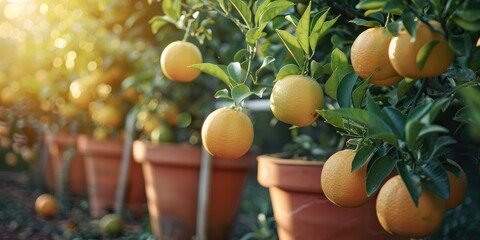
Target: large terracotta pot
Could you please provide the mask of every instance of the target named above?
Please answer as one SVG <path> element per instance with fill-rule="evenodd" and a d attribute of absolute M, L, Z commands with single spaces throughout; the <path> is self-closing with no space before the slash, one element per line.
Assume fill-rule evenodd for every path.
<path fill-rule="evenodd" d="M 65 166 L 65 153 L 72 148 L 76 152 L 76 137 L 65 133 L 51 134 L 53 133 L 47 133 L 44 140 L 48 142 L 49 159 L 45 173 L 46 186 L 48 191 L 54 192 L 58 193 L 62 191 L 60 184 L 61 174 L 63 173 Z M 71 156 L 70 163 L 65 176 L 67 177 L 66 182 L 67 182 L 66 189 L 62 189 L 75 196 L 83 197 L 87 195 L 86 181 L 84 161 L 82 155 L 72 151 L 73 156 Z"/>
<path fill-rule="evenodd" d="M 257 157 L 258 163 L 258 173 L 257 178 L 260 184 L 269 189 L 274 215 L 277 225 L 277 229 L 280 240 L 324 240 L 335 239 L 350 240 L 367 239 L 371 240 L 400 239 L 404 238 L 391 235 L 382 229 L 378 221 L 375 211 L 375 199 L 370 200 L 367 204 L 357 208 L 342 208 L 330 202 L 323 193 L 320 182 L 323 163 L 308 161 L 288 159 L 280 159 L 281 155 L 261 155 Z"/>
<path fill-rule="evenodd" d="M 120 167 L 124 143 L 119 140 L 96 140 L 85 135 L 78 136 L 77 146 L 80 153 L 84 155 L 88 190 L 88 195 L 90 206 L 90 214 L 94 217 L 100 217 L 112 210 L 116 199 L 116 193 L 119 179 Z M 127 188 L 125 198 L 125 206 L 136 217 L 141 217 L 146 211 L 146 200 L 143 176 L 141 166 L 131 159 L 127 183 Z"/>
<path fill-rule="evenodd" d="M 133 147 L 134 160 L 142 164 L 143 168 L 147 192 L 148 204 L 152 228 L 156 237 L 160 239 L 170 239 L 191 240 L 196 231 L 197 201 L 198 197 L 199 175 L 201 159 L 201 148 L 185 145 L 166 144 L 154 145 L 144 141 L 135 141 Z M 248 153 L 243 157 L 236 160 L 213 159 L 212 166 L 208 212 L 208 240 L 222 240 L 229 239 L 230 231 L 238 208 L 249 171 L 255 166 L 255 158 L 252 153 Z"/>

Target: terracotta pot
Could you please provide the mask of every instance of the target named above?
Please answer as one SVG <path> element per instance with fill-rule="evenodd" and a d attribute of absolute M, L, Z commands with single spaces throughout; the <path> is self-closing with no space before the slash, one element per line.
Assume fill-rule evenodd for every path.
<path fill-rule="evenodd" d="M 180 239 L 190 240 L 195 235 L 200 164 L 201 160 L 201 148 L 185 145 L 166 144 L 154 145 L 144 141 L 135 141 L 133 147 L 134 160 L 142 163 L 147 191 L 148 205 L 153 232 L 158 239 Z M 208 210 L 208 240 L 223 239 L 229 239 L 232 226 L 249 172 L 255 165 L 255 158 L 252 153 L 248 153 L 243 157 L 236 160 L 213 159 Z"/>
<path fill-rule="evenodd" d="M 88 195 L 90 206 L 90 214 L 94 217 L 100 217 L 112 210 L 113 210 L 116 198 L 116 193 L 119 179 L 120 167 L 124 143 L 119 140 L 96 140 L 87 136 L 83 135 L 78 137 L 77 146 L 80 153 L 84 155 L 88 190 Z M 143 176 L 141 165 L 135 162 L 131 159 L 127 184 L 127 188 L 125 198 L 125 205 L 127 209 L 133 213 L 134 217 L 141 217 L 146 211 L 146 200 Z"/>
<path fill-rule="evenodd" d="M 76 137 L 63 133 L 54 134 L 48 133 L 45 135 L 45 139 L 49 144 L 48 149 L 49 159 L 45 174 L 46 186 L 48 191 L 57 193 L 61 192 L 59 183 L 64 166 L 64 154 L 71 147 L 76 148 Z M 82 197 L 87 195 L 87 193 L 84 160 L 81 154 L 76 153 L 72 156 L 68 172 L 66 175 L 68 177 L 67 182 L 67 190 L 71 195 Z"/>
<path fill-rule="evenodd" d="M 269 189 L 274 215 L 277 225 L 277 229 L 280 240 L 292 240 L 297 239 L 308 240 L 337 239 L 348 240 L 367 239 L 371 240 L 404 239 L 398 236 L 394 236 L 383 230 L 378 221 L 375 211 L 375 199 L 370 200 L 367 204 L 357 208 L 342 208 L 330 202 L 323 193 L 320 182 L 323 163 L 308 161 L 288 159 L 281 159 L 279 155 L 261 155 L 257 157 L 258 163 L 258 180 L 261 185 Z"/>

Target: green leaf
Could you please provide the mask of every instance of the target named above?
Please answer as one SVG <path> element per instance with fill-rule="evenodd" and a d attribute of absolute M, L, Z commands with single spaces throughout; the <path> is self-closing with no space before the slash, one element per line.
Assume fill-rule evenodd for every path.
<path fill-rule="evenodd" d="M 332 51 L 331 56 L 331 64 L 332 70 L 338 69 L 339 79 L 341 79 L 347 74 L 351 71 L 347 56 L 340 50 L 340 49 L 336 48 Z"/>
<path fill-rule="evenodd" d="M 262 63 L 262 64 L 257 70 L 255 74 L 257 76 L 259 76 L 260 72 L 269 65 L 273 63 L 274 63 L 275 59 L 275 58 L 271 56 L 266 56 L 268 57 L 265 57 Z"/>
<path fill-rule="evenodd" d="M 252 28 L 248 30 L 246 34 L 246 42 L 251 46 L 255 46 L 256 42 L 262 37 L 267 34 L 263 33 L 265 32 L 262 32 L 262 29 L 256 28 Z"/>
<path fill-rule="evenodd" d="M 416 59 L 416 65 L 419 70 L 423 70 L 423 69 L 428 58 L 432 50 L 439 42 L 438 40 L 432 40 L 422 46 L 417 54 Z"/>
<path fill-rule="evenodd" d="M 263 30 L 271 20 L 278 16 L 281 13 L 292 7 L 295 3 L 288 1 L 275 1 L 268 4 L 265 9 L 260 9 L 260 7 L 257 11 L 257 13 L 255 16 L 255 20 L 259 29 Z M 264 5 L 263 3 L 261 6 Z"/>
<path fill-rule="evenodd" d="M 314 53 L 318 44 L 318 42 L 320 39 L 321 33 L 324 23 L 329 11 L 329 7 L 319 18 L 315 17 L 314 20 L 314 25 L 311 31 L 310 36 L 310 42 L 309 44 L 312 51 L 312 53 Z"/>
<path fill-rule="evenodd" d="M 450 132 L 444 127 L 439 125 L 435 125 L 433 124 L 431 125 L 430 125 L 423 127 L 419 133 L 417 138 L 420 138 L 429 134 L 436 133 L 446 133 Z"/>
<path fill-rule="evenodd" d="M 391 125 L 390 125 L 393 129 L 396 135 L 400 138 L 402 138 L 403 134 L 404 134 L 405 126 L 407 120 L 407 116 L 401 112 L 398 108 L 392 107 L 386 107 L 382 109 L 384 110 L 383 111 L 388 118 L 390 119 Z"/>
<path fill-rule="evenodd" d="M 439 151 L 445 146 L 456 143 L 456 140 L 448 136 L 442 136 L 438 138 L 437 139 L 433 149 L 431 149 L 430 153 L 427 159 L 430 161 L 430 160 L 434 159 Z"/>
<path fill-rule="evenodd" d="M 201 63 L 199 64 L 195 64 L 190 66 L 194 68 L 195 68 L 216 78 L 222 81 L 230 87 L 234 87 L 234 83 L 230 80 L 226 71 L 219 66 L 211 63 Z"/>
<path fill-rule="evenodd" d="M 370 21 L 360 18 L 356 18 L 350 21 L 349 22 L 353 23 L 359 26 L 372 27 L 382 27 L 382 24 L 379 22 L 374 20 L 370 20 Z"/>
<path fill-rule="evenodd" d="M 418 201 L 421 195 L 422 191 L 421 182 L 421 177 L 416 174 L 412 173 L 411 169 L 408 165 L 401 161 L 397 161 L 397 163 L 396 167 L 402 179 L 405 184 L 408 191 L 415 205 L 418 207 Z"/>
<path fill-rule="evenodd" d="M 457 111 L 453 119 L 453 120 L 464 123 L 469 124 L 473 123 L 473 120 L 471 116 L 471 111 L 472 111 L 469 106 L 466 106 Z"/>
<path fill-rule="evenodd" d="M 331 97 L 336 100 L 337 98 L 337 90 L 340 80 L 339 76 L 338 75 L 338 69 L 339 68 L 335 69 L 326 82 L 325 87 L 325 93 Z"/>
<path fill-rule="evenodd" d="M 310 25 L 310 17 L 311 3 L 310 1 L 296 28 L 296 33 L 297 39 L 304 52 L 307 57 L 309 54 L 310 47 L 309 45 Z"/>
<path fill-rule="evenodd" d="M 240 63 L 238 62 L 231 62 L 227 67 L 227 73 L 230 79 L 238 83 L 239 83 L 243 80 L 241 79 L 242 73 L 242 68 Z"/>
<path fill-rule="evenodd" d="M 275 82 L 289 75 L 296 75 L 301 74 L 301 70 L 297 65 L 293 64 L 287 64 L 280 69 L 274 81 Z"/>
<path fill-rule="evenodd" d="M 416 81 L 409 81 L 403 80 L 399 82 L 397 89 L 397 98 L 400 99 L 407 94 L 411 87 L 414 86 L 415 82 Z"/>
<path fill-rule="evenodd" d="M 417 138 L 423 126 L 423 124 L 418 121 L 414 120 L 410 120 L 412 121 L 407 121 L 405 128 L 405 139 L 408 149 L 414 151 L 412 150 L 416 150 L 417 146 Z"/>
<path fill-rule="evenodd" d="M 236 85 L 233 89 L 232 87 L 232 96 L 236 106 L 240 106 L 243 101 L 249 97 L 254 94 L 254 93 L 250 91 L 250 88 L 246 85 L 242 84 L 238 84 L 240 85 Z"/>
<path fill-rule="evenodd" d="M 275 30 L 288 50 L 292 55 L 297 64 L 300 68 L 303 68 L 305 55 L 299 43 L 295 37 L 287 31 L 278 29 Z"/>
<path fill-rule="evenodd" d="M 339 15 L 333 19 L 329 20 L 324 22 L 321 28 L 319 33 L 315 32 L 314 33 L 314 39 L 311 40 L 312 44 L 313 42 L 317 43 L 324 38 L 324 37 L 327 33 L 329 29 L 331 29 L 338 19 L 339 19 L 340 15 Z M 317 45 L 316 43 L 315 45 Z"/>
<path fill-rule="evenodd" d="M 215 94 L 214 97 L 217 99 L 222 99 L 233 100 L 229 95 L 229 93 L 227 89 L 220 89 L 222 90 L 218 90 Z"/>
<path fill-rule="evenodd" d="M 242 59 L 243 61 L 245 57 L 249 54 L 247 49 L 241 49 L 236 53 L 235 54 L 233 60 L 233 61 L 238 62 L 242 62 Z"/>
<path fill-rule="evenodd" d="M 345 108 L 353 107 L 352 106 L 352 91 L 355 84 L 358 78 L 358 74 L 353 71 L 343 77 L 340 82 L 337 88 L 337 95 L 336 93 L 338 103 L 340 107 Z"/>
<path fill-rule="evenodd" d="M 401 31 L 403 27 L 403 23 L 400 21 L 394 21 L 396 22 L 391 22 L 387 24 L 387 28 L 389 31 L 393 36 L 397 36 L 399 31 Z"/>
<path fill-rule="evenodd" d="M 181 1 L 179 0 L 163 0 L 162 3 L 162 9 L 166 16 L 167 16 L 175 21 L 178 21 L 179 17 L 180 19 L 181 11 Z"/>
<path fill-rule="evenodd" d="M 414 40 L 415 42 L 416 37 L 416 33 L 417 23 L 415 20 L 415 15 L 410 11 L 404 11 L 401 17 L 402 19 L 403 24 L 409 34 L 410 34 L 412 43 Z"/>
<path fill-rule="evenodd" d="M 427 177 L 422 179 L 423 185 L 427 187 L 431 191 L 446 200 L 448 200 L 450 196 L 450 189 L 448 176 L 446 170 L 438 160 L 434 159 L 434 160 L 428 162 L 427 166 L 422 167 L 422 173 Z"/>
<path fill-rule="evenodd" d="M 366 107 L 369 113 L 374 115 L 374 117 L 382 119 L 385 123 L 391 130 L 390 126 L 394 125 L 393 124 L 390 118 L 386 115 L 384 113 L 382 110 L 375 101 L 369 92 L 367 92 L 366 101 Z"/>
<path fill-rule="evenodd" d="M 372 158 L 372 157 L 376 151 L 378 149 L 377 148 L 371 145 L 366 145 L 362 146 L 357 150 L 353 161 L 352 162 L 352 169 L 351 171 L 353 172 L 359 169 L 369 162 L 368 161 Z"/>
<path fill-rule="evenodd" d="M 255 23 L 259 26 L 260 18 L 266 13 L 264 12 L 268 9 L 268 5 L 271 3 L 271 0 L 264 0 L 261 4 L 257 6 L 254 18 Z M 257 5 L 260 2 L 256 2 Z M 280 2 L 284 2 L 282 1 L 277 1 Z"/>
<path fill-rule="evenodd" d="M 349 131 L 353 129 L 351 128 L 357 126 L 351 126 L 353 122 L 358 125 L 363 126 L 367 131 L 367 136 L 371 138 L 381 139 L 393 145 L 397 145 L 397 139 L 396 137 L 390 128 L 382 119 L 377 117 L 363 109 L 349 108 L 340 108 L 342 109 L 326 110 L 316 110 L 325 120 L 327 122 L 334 126 Z"/>
<path fill-rule="evenodd" d="M 154 34 L 158 33 L 159 30 L 168 23 L 162 16 L 155 16 L 149 21 L 149 25 L 150 23 L 152 33 Z"/>
<path fill-rule="evenodd" d="M 241 17 L 249 29 L 250 29 L 253 27 L 252 20 L 252 13 L 250 9 L 246 3 L 244 1 L 240 0 L 229 0 L 235 8 L 239 13 Z"/>
<path fill-rule="evenodd" d="M 453 21 L 459 26 L 464 29 L 468 31 L 476 32 L 480 31 L 480 21 L 470 21 L 465 19 L 458 15 L 456 15 L 453 17 Z"/>
<path fill-rule="evenodd" d="M 392 157 L 387 155 L 374 160 L 372 164 L 368 170 L 366 177 L 366 188 L 368 196 L 372 196 L 380 187 L 387 176 L 389 176 L 392 171 L 396 165 L 397 161 Z"/>
<path fill-rule="evenodd" d="M 355 7 L 358 9 L 365 10 L 372 9 L 383 8 L 384 7 L 386 2 L 382 0 L 361 0 Z"/>
<path fill-rule="evenodd" d="M 368 87 L 368 81 L 364 81 L 353 91 L 352 96 L 353 106 L 355 107 L 359 107 L 365 95 L 366 91 Z"/>

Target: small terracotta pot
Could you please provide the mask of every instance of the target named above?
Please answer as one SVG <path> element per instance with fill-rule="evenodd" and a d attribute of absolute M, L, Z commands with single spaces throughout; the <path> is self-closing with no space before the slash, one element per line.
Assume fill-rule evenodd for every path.
<path fill-rule="evenodd" d="M 269 189 L 274 215 L 277 225 L 277 229 L 280 240 L 292 240 L 296 239 L 309 240 L 337 239 L 348 240 L 367 239 L 371 240 L 404 239 L 390 234 L 383 230 L 378 221 L 375 210 L 375 199 L 370 200 L 367 204 L 356 208 L 342 208 L 330 202 L 323 193 L 320 182 L 323 163 L 308 161 L 288 159 L 280 159 L 281 155 L 261 155 L 257 157 L 258 163 L 258 173 L 257 178 L 260 184 Z"/>
<path fill-rule="evenodd" d="M 59 183 L 64 165 L 64 153 L 71 147 L 76 148 L 76 137 L 70 135 L 65 133 L 54 134 L 48 133 L 45 136 L 45 141 L 49 142 L 48 151 L 49 155 L 49 159 L 45 174 L 46 186 L 48 191 L 57 193 L 61 192 Z M 70 166 L 66 175 L 68 177 L 67 182 L 67 191 L 74 196 L 82 197 L 87 196 L 85 169 L 83 157 L 79 154 L 75 152 L 70 161 Z"/>
<path fill-rule="evenodd" d="M 199 179 L 201 158 L 201 148 L 186 145 L 166 144 L 154 145 L 144 141 L 135 141 L 133 147 L 134 160 L 142 164 L 144 173 L 147 192 L 148 204 L 152 228 L 156 237 L 160 239 L 170 239 L 189 240 L 196 234 L 196 223 Z M 212 166 L 208 212 L 208 240 L 224 240 L 229 238 L 233 222 L 240 203 L 243 190 L 249 172 L 255 165 L 255 158 L 251 152 L 237 160 L 213 159 Z"/>
<path fill-rule="evenodd" d="M 124 143 L 120 140 L 96 140 L 84 135 L 78 137 L 77 147 L 79 151 L 84 157 L 85 162 L 88 191 L 88 195 L 90 206 L 90 214 L 94 217 L 100 217 L 112 210 L 115 202 L 120 170 L 121 161 Z M 141 165 L 135 162 L 131 159 L 127 184 L 127 188 L 125 198 L 125 205 L 127 209 L 133 213 L 134 217 L 141 217 L 146 211 L 146 200 L 143 176 L 142 172 Z"/>

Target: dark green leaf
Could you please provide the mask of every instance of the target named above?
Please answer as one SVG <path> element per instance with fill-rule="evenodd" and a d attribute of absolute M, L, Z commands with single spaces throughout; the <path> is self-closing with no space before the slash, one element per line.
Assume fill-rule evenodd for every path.
<path fill-rule="evenodd" d="M 350 21 L 349 22 L 353 23 L 359 26 L 372 27 L 380 27 L 383 25 L 380 22 L 372 20 L 368 21 L 364 19 L 360 18 L 356 18 Z"/>
<path fill-rule="evenodd" d="M 369 113 L 374 115 L 373 117 L 382 119 L 389 128 L 392 129 L 394 128 L 389 127 L 394 125 L 390 118 L 382 112 L 382 110 L 375 101 L 369 92 L 367 92 L 366 101 L 366 107 Z"/>
<path fill-rule="evenodd" d="M 426 166 L 422 167 L 422 173 L 427 177 L 422 179 L 423 186 L 425 186 L 431 191 L 446 200 L 448 200 L 450 196 L 450 189 L 448 177 L 446 171 L 440 162 L 436 159 L 431 159 Z"/>
<path fill-rule="evenodd" d="M 353 71 L 343 77 L 340 82 L 337 88 L 337 95 L 336 93 L 338 103 L 340 107 L 345 108 L 353 107 L 352 106 L 352 91 L 355 84 L 358 78 L 358 74 L 357 73 Z"/>
<path fill-rule="evenodd" d="M 292 55 L 297 64 L 300 68 L 303 68 L 304 62 L 304 53 L 299 43 L 296 38 L 287 31 L 278 29 L 276 29 L 276 31 L 284 44 Z"/>
<path fill-rule="evenodd" d="M 403 24 L 407 31 L 410 35 L 412 40 L 410 41 L 415 41 L 416 37 L 416 33 L 417 23 L 415 20 L 415 15 L 410 11 L 404 11 L 401 17 L 402 19 Z"/>
<path fill-rule="evenodd" d="M 459 26 L 464 29 L 468 31 L 476 32 L 480 31 L 480 21 L 472 21 L 466 20 L 460 16 L 459 15 L 455 15 L 453 18 L 453 21 Z"/>
<path fill-rule="evenodd" d="M 391 22 L 387 24 L 387 28 L 389 31 L 393 36 L 397 36 L 399 31 L 401 31 L 403 27 L 403 23 L 399 21 L 394 21 L 396 22 Z"/>
<path fill-rule="evenodd" d="M 325 86 L 325 90 L 326 94 L 336 100 L 337 98 L 337 90 L 340 80 L 339 76 L 338 75 L 338 69 L 339 68 L 335 69 L 326 82 Z"/>
<path fill-rule="evenodd" d="M 377 149 L 374 146 L 370 145 L 366 145 L 362 146 L 357 150 L 353 161 L 352 162 L 352 169 L 351 171 L 353 172 L 359 169 L 369 162 L 368 161 L 372 158 L 372 157 Z"/>
<path fill-rule="evenodd" d="M 468 124 L 472 123 L 473 121 L 470 113 L 471 111 L 471 109 L 469 109 L 469 106 L 466 106 L 457 111 L 453 120 L 461 122 Z"/>
<path fill-rule="evenodd" d="M 235 8 L 239 13 L 241 17 L 249 29 L 253 27 L 252 20 L 252 13 L 250 9 L 246 3 L 244 1 L 240 0 L 229 0 Z"/>
<path fill-rule="evenodd" d="M 408 149 L 412 150 L 416 150 L 417 146 L 417 138 L 419 133 L 423 126 L 423 124 L 418 121 L 412 120 L 411 121 L 407 121 L 405 128 L 405 140 L 407 144 Z"/>
<path fill-rule="evenodd" d="M 423 70 L 423 69 L 428 58 L 432 50 L 439 42 L 438 40 L 432 40 L 422 46 L 418 52 L 416 58 L 416 65 L 419 70 Z"/>
<path fill-rule="evenodd" d="M 301 70 L 297 65 L 293 64 L 287 64 L 280 69 L 274 81 L 275 82 L 289 75 L 297 75 L 301 73 Z"/>
<path fill-rule="evenodd" d="M 415 205 L 418 207 L 418 201 L 422 193 L 421 180 L 420 176 L 417 175 L 412 172 L 410 167 L 403 162 L 399 161 L 397 161 L 397 165 L 396 166 L 399 173 L 402 179 L 405 184 L 408 191 Z"/>
<path fill-rule="evenodd" d="M 435 158 L 436 157 L 438 152 L 445 146 L 456 143 L 456 140 L 448 136 L 442 136 L 438 138 L 437 139 L 433 149 L 430 149 L 430 153 L 427 159 L 429 161 Z"/>
<path fill-rule="evenodd" d="M 409 81 L 408 82 L 405 78 L 404 80 L 400 81 L 397 88 L 397 98 L 400 99 L 407 94 L 411 87 L 414 86 L 415 82 L 415 80 Z"/>
<path fill-rule="evenodd" d="M 403 136 L 405 128 L 407 116 L 398 109 L 393 107 L 386 107 L 382 109 L 384 110 L 383 111 L 388 118 L 390 119 L 391 125 L 390 125 L 393 129 L 396 135 L 400 137 L 400 138 Z"/>
<path fill-rule="evenodd" d="M 353 91 L 352 96 L 353 106 L 356 107 L 360 107 L 360 103 L 361 104 L 364 97 L 367 89 L 368 87 L 368 81 L 362 81 L 362 83 Z"/>
<path fill-rule="evenodd" d="M 423 127 L 419 133 L 418 138 L 420 138 L 429 134 L 436 133 L 447 133 L 448 131 L 449 130 L 444 127 L 439 125 L 435 125 L 434 124 L 430 125 Z"/>
<path fill-rule="evenodd" d="M 386 177 L 390 175 L 395 166 L 397 161 L 392 157 L 387 155 L 374 160 L 371 166 L 368 170 L 366 177 L 366 184 L 367 196 L 371 196 L 379 189 Z"/>

